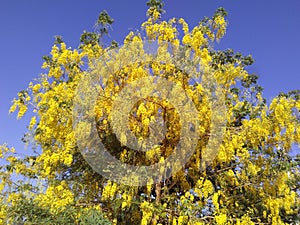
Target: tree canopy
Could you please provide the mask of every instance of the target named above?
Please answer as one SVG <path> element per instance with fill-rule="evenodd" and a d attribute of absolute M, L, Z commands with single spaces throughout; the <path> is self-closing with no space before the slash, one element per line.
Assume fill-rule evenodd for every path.
<path fill-rule="evenodd" d="M 124 43 L 119 44 L 114 41 L 107 47 L 101 40 L 108 32 L 114 21 L 105 10 L 101 13 L 96 23 L 94 32 L 84 32 L 80 38 L 80 43 L 77 49 L 68 48 L 62 37 L 57 36 L 50 54 L 44 57 L 42 68 L 44 72 L 14 99 L 10 112 L 16 112 L 19 119 L 27 112 L 32 116 L 27 133 L 22 140 L 30 146 L 30 151 L 24 156 L 17 153 L 13 147 L 3 145 L 0 150 L 1 163 L 0 170 L 0 224 L 159 224 L 188 225 L 213 224 L 219 225 L 232 224 L 297 224 L 300 218 L 299 211 L 300 157 L 289 154 L 293 146 L 300 143 L 300 91 L 281 93 L 268 104 L 263 97 L 263 88 L 257 83 L 258 75 L 247 72 L 247 67 L 254 62 L 251 56 L 245 56 L 232 50 L 214 50 L 214 43 L 226 35 L 227 13 L 223 8 L 218 8 L 212 17 L 205 17 L 196 27 L 190 27 L 182 17 L 163 20 L 163 1 L 151 0 L 147 4 L 149 8 L 147 12 L 148 19 L 142 24 L 140 31 L 130 32 L 124 39 Z M 94 146 L 94 139 L 89 139 L 90 124 L 95 125 L 96 135 L 109 154 L 125 165 L 132 165 L 136 168 L 154 165 L 163 165 L 153 174 L 138 177 L 130 184 L 128 177 L 115 178 L 116 172 L 124 169 L 113 167 L 99 173 L 96 166 L 105 167 L 95 160 L 98 155 L 84 148 Z M 133 82 L 136 86 L 135 93 L 149 93 L 129 106 L 132 93 L 123 93 Z M 184 164 L 174 166 L 174 171 L 167 171 L 169 159 L 174 151 Z M 153 84 L 160 85 L 160 91 L 167 90 L 165 95 L 149 90 Z M 139 151 L 130 146 L 135 140 L 140 148 L 148 148 L 148 151 Z M 149 148 L 147 140 L 154 133 L 155 145 Z M 211 143 L 217 136 L 221 137 L 220 143 Z M 90 94 L 95 94 L 92 102 L 87 101 Z M 126 128 L 134 135 L 135 139 L 125 132 Z M 122 122 L 124 118 L 129 121 L 126 127 Z M 193 109 L 184 107 L 192 102 Z M 197 139 L 192 139 L 190 135 L 196 135 Z M 184 150 L 176 152 L 181 146 Z M 96 88 L 88 89 L 91 84 Z"/>

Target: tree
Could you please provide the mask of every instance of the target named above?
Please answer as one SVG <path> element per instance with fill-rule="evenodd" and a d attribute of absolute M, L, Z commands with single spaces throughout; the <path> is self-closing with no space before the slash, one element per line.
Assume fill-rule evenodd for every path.
<path fill-rule="evenodd" d="M 258 76 L 247 72 L 246 68 L 254 62 L 251 56 L 244 56 L 231 50 L 217 51 L 213 49 L 213 43 L 220 40 L 226 32 L 226 10 L 219 8 L 211 18 L 205 18 L 191 30 L 183 18 L 162 21 L 163 2 L 150 0 L 147 21 L 143 22 L 141 32 L 129 32 L 121 48 L 114 42 L 106 49 L 101 42 L 102 36 L 106 34 L 113 21 L 106 12 L 100 13 L 95 32 L 83 32 L 78 49 L 67 48 L 61 37 L 57 37 L 49 56 L 44 57 L 43 74 L 25 90 L 19 92 L 10 110 L 18 112 L 17 117 L 21 118 L 28 110 L 32 110 L 32 116 L 24 142 L 31 144 L 33 150 L 24 157 L 18 156 L 13 148 L 2 146 L 0 155 L 7 162 L 0 167 L 1 179 L 0 188 L 1 192 L 0 217 L 1 224 L 23 223 L 28 224 L 178 224 L 296 224 L 299 219 L 299 155 L 291 156 L 290 152 L 293 144 L 300 143 L 299 90 L 280 94 L 268 105 L 262 94 L 262 88 L 257 83 Z M 137 178 L 132 184 L 116 182 L 104 175 L 121 169 L 113 167 L 101 174 L 97 169 L 97 160 L 91 163 L 88 157 L 96 157 L 90 149 L 83 151 L 82 146 L 92 147 L 94 140 L 86 136 L 89 125 L 85 120 L 96 126 L 97 137 L 110 154 L 121 162 L 138 167 L 166 162 L 180 144 L 186 148 L 176 156 L 192 155 L 175 171 L 167 171 L 168 165 L 159 169 L 152 179 Z M 127 115 L 129 129 L 137 138 L 139 148 L 149 147 L 145 141 L 155 131 L 160 141 L 146 152 L 133 150 L 130 146 L 134 139 L 120 127 L 114 131 L 115 124 L 122 123 L 122 108 L 113 102 L 121 96 L 130 101 L 122 91 L 133 83 L 137 84 L 136 92 L 148 92 L 151 82 L 167 89 L 167 94 L 175 94 L 179 100 L 164 99 L 164 95 L 148 95 L 133 103 Z M 181 109 L 178 104 L 184 109 L 189 104 L 187 99 L 192 102 L 197 113 L 195 118 L 190 118 L 190 111 Z M 91 102 L 86 101 L 93 92 L 84 85 L 95 84 L 96 96 L 91 109 Z M 181 138 L 181 134 L 197 134 L 197 141 L 193 143 Z M 220 143 L 210 144 L 217 132 L 222 139 Z M 181 132 L 186 120 L 196 126 L 188 126 L 186 133 Z M 90 76 L 94 71 L 102 73 L 94 81 Z M 145 52 L 145 42 L 151 51 L 155 49 L 155 54 Z M 138 86 L 138 79 L 144 79 L 142 85 Z M 92 143 L 77 141 L 85 138 Z M 173 87 L 166 80 L 173 82 Z M 91 117 L 87 112 L 93 112 Z"/>

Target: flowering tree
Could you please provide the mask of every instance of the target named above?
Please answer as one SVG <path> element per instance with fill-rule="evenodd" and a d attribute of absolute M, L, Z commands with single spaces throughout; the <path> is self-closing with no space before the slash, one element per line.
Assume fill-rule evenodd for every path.
<path fill-rule="evenodd" d="M 13 148 L 2 146 L 0 156 L 7 162 L 1 164 L 0 223 L 51 224 L 202 224 L 295 224 L 299 219 L 299 156 L 290 156 L 293 144 L 300 143 L 299 91 L 279 94 L 268 106 L 262 95 L 262 89 L 257 83 L 257 75 L 247 73 L 246 67 L 253 63 L 251 56 L 244 56 L 231 50 L 219 51 L 213 50 L 213 43 L 220 40 L 226 32 L 226 11 L 220 7 L 211 18 L 204 18 L 196 27 L 190 28 L 183 18 L 174 18 L 167 21 L 162 20 L 163 6 L 162 1 L 150 0 L 148 4 L 148 20 L 143 23 L 141 32 L 130 32 L 124 40 L 124 45 L 120 49 L 116 42 L 105 48 L 100 40 L 108 31 L 113 21 L 105 11 L 99 15 L 96 32 L 83 32 L 78 49 L 68 48 L 61 37 L 57 37 L 49 56 L 45 56 L 42 68 L 46 71 L 25 90 L 19 92 L 10 109 L 21 119 L 28 109 L 33 112 L 24 141 L 31 144 L 33 150 L 25 157 L 18 156 Z M 89 162 L 78 141 L 82 133 L 86 133 L 87 126 L 80 127 L 84 132 L 74 129 L 76 106 L 88 107 L 78 100 L 80 87 L 90 77 L 86 74 L 97 67 L 104 74 L 103 60 L 110 68 L 121 63 L 121 67 L 101 78 L 99 93 L 92 108 L 97 134 L 109 153 L 123 163 L 136 166 L 149 165 L 165 162 L 181 140 L 183 120 L 190 119 L 174 107 L 174 102 L 155 96 L 144 97 L 132 105 L 127 116 L 129 127 L 141 144 L 155 129 L 151 126 L 155 123 L 163 124 L 161 141 L 146 151 L 137 151 L 131 148 L 128 134 L 113 130 L 113 120 L 121 115 L 114 112 L 114 102 L 126 87 L 139 79 L 151 76 L 171 81 L 178 86 L 177 97 L 181 90 L 193 104 L 196 110 L 197 127 L 193 127 L 198 137 L 193 151 L 182 166 L 170 173 L 162 166 L 158 171 L 158 179 L 148 179 L 141 183 L 123 183 L 99 173 L 93 164 Z M 223 113 L 219 114 L 223 122 L 220 145 L 213 145 L 215 155 L 210 152 L 208 147 L 217 130 L 212 127 L 214 110 L 210 99 L 220 93 Z M 146 54 L 141 47 L 145 41 L 157 42 L 155 60 L 132 61 L 133 56 L 138 54 L 141 59 Z M 199 70 L 191 71 L 178 66 L 178 62 L 185 65 L 192 63 L 201 65 Z M 204 79 L 213 79 L 213 83 L 204 86 Z M 139 88 L 147 90 L 151 83 L 146 83 Z M 182 142 L 185 147 L 192 148 L 192 143 Z M 110 62 L 104 60 L 113 55 L 114 60 Z M 173 58 L 180 53 L 181 58 Z M 207 94 L 208 88 L 213 95 Z"/>

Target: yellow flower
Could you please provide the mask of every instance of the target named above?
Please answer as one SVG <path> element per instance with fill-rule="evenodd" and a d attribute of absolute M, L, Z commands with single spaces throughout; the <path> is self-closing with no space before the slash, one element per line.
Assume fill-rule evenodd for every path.
<path fill-rule="evenodd" d="M 226 223 L 227 219 L 227 215 L 225 214 L 221 214 L 216 216 L 215 217 L 216 223 L 219 225 L 224 225 Z"/>
<path fill-rule="evenodd" d="M 30 128 L 31 130 L 36 123 L 36 118 L 34 115 L 31 119 L 29 126 L 29 130 Z"/>

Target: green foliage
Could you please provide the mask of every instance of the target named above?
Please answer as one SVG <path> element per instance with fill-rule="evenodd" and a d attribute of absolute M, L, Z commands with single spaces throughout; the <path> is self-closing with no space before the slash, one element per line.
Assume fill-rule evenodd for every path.
<path fill-rule="evenodd" d="M 149 8 L 147 12 L 147 15 L 151 17 L 152 17 L 154 12 L 156 11 L 160 14 L 164 13 L 165 11 L 163 9 L 164 4 L 162 0 L 149 0 L 147 3 L 147 5 Z"/>

